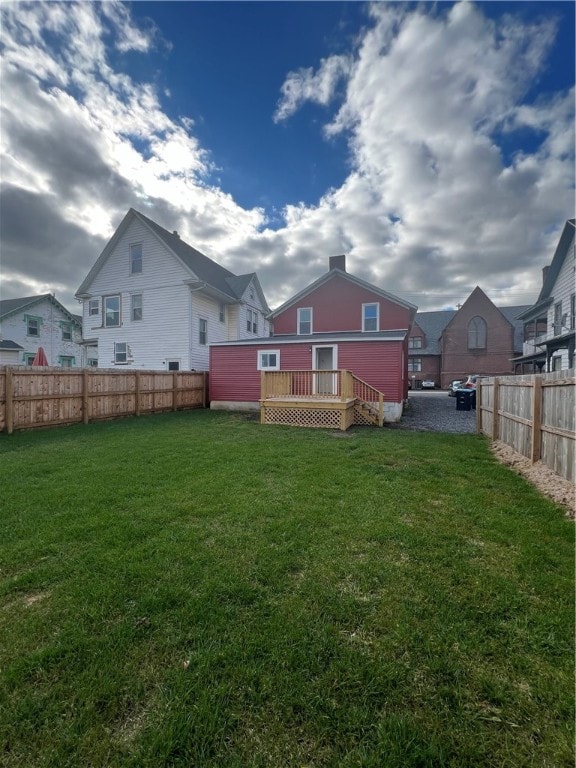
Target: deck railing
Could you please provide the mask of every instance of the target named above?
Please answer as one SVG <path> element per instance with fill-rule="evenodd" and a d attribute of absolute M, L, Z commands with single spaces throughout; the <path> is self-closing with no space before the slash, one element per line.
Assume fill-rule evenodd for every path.
<path fill-rule="evenodd" d="M 261 400 L 274 398 L 279 399 L 284 397 L 292 399 L 337 399 L 344 402 L 353 399 L 359 400 L 377 417 L 379 425 L 383 425 L 384 397 L 382 393 L 347 370 L 288 370 L 284 371 L 262 371 L 261 382 Z"/>

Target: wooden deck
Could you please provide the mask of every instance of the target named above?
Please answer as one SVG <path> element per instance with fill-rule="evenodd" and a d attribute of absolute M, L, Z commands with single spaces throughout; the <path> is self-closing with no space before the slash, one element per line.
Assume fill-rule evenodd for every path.
<path fill-rule="evenodd" d="M 260 411 L 260 420 L 262 424 L 278 424 L 305 427 L 339 429 L 344 431 L 354 424 L 373 425 L 383 426 L 383 394 L 379 392 L 347 371 L 339 371 L 288 371 L 262 372 Z"/>

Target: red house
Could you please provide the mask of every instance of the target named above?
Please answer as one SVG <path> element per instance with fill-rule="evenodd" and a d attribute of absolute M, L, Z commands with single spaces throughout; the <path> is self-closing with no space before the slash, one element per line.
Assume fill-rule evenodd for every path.
<path fill-rule="evenodd" d="M 403 404 L 408 394 L 408 338 L 417 308 L 393 295 L 346 272 L 345 255 L 330 258 L 329 271 L 270 314 L 274 329 L 272 337 L 214 344 L 210 348 L 210 407 L 235 410 L 258 409 L 266 398 L 297 400 L 303 408 L 316 412 L 319 399 L 335 404 L 355 400 L 375 405 L 381 392 L 384 405 L 384 421 L 396 421 L 401 417 Z M 316 427 L 309 413 L 300 423 Z M 357 407 L 356 423 L 362 423 L 362 416 Z M 294 423 L 287 418 L 279 423 Z"/>

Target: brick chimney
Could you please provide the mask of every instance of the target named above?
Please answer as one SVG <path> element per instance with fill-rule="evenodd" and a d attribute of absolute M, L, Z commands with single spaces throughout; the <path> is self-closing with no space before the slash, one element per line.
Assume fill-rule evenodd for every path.
<path fill-rule="evenodd" d="M 550 266 L 549 265 L 542 268 L 542 283 L 544 284 L 546 280 L 548 272 L 550 268 Z"/>
<path fill-rule="evenodd" d="M 337 256 L 333 256 L 329 258 L 329 270 L 338 269 L 346 273 L 346 255 L 339 255 Z"/>

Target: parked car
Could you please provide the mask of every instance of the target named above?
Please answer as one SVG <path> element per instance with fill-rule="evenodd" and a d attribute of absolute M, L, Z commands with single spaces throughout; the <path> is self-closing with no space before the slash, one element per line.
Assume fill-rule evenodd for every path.
<path fill-rule="evenodd" d="M 456 391 L 463 385 L 463 381 L 461 380 L 454 380 L 450 382 L 448 389 L 448 395 L 452 397 L 456 396 Z"/>
<path fill-rule="evenodd" d="M 486 376 L 485 375 L 479 374 L 474 374 L 468 376 L 465 380 L 461 382 L 460 388 L 471 389 L 471 388 L 476 389 L 478 380 Z"/>
<path fill-rule="evenodd" d="M 435 381 L 431 379 L 424 379 L 422 382 L 422 389 L 434 389 L 435 387 Z"/>

